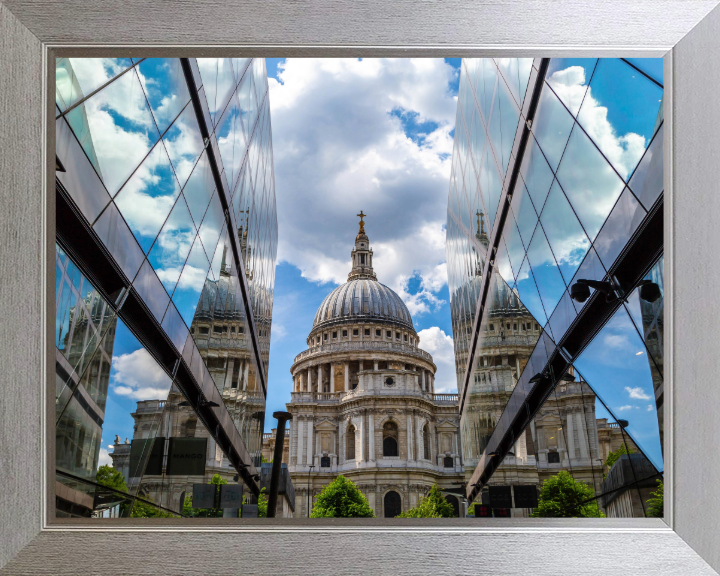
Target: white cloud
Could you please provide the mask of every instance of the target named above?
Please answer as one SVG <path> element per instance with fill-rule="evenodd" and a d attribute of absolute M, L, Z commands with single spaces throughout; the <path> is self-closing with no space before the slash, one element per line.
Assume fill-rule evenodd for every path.
<path fill-rule="evenodd" d="M 622 334 L 606 334 L 604 337 L 604 343 L 608 348 L 622 349 L 631 345 L 626 335 Z"/>
<path fill-rule="evenodd" d="M 271 339 L 275 342 L 282 340 L 287 334 L 287 330 L 283 325 L 276 322 L 273 322 L 271 330 Z"/>
<path fill-rule="evenodd" d="M 571 66 L 565 69 L 556 71 L 549 77 L 548 82 L 560 98 L 573 113 L 579 113 L 577 119 L 618 173 L 610 167 L 600 154 L 582 146 L 568 147 L 564 160 L 560 166 L 558 177 L 566 192 L 572 196 L 573 204 L 584 227 L 592 240 L 613 207 L 624 186 L 623 181 L 617 176 L 627 177 L 638 163 L 647 145 L 644 136 L 631 132 L 620 134 L 608 118 L 608 110 L 593 94 L 592 86 L 588 87 L 584 69 L 579 66 Z M 576 258 L 587 250 L 587 240 L 578 233 L 576 226 L 569 227 L 558 224 L 555 234 L 564 237 L 555 241 L 553 251 L 560 260 L 565 259 L 573 263 L 573 249 Z M 593 179 L 587 180 L 587 173 L 593 174 Z"/>
<path fill-rule="evenodd" d="M 430 328 L 424 329 L 418 332 L 419 340 L 419 347 L 429 353 L 433 356 L 433 360 L 437 367 L 437 371 L 435 377 L 435 392 L 457 392 L 457 382 L 455 368 L 455 360 L 453 342 L 453 338 L 449 335 L 445 334 L 443 330 L 436 326 Z"/>
<path fill-rule="evenodd" d="M 653 407 L 650 403 L 647 407 L 647 411 L 652 412 L 654 408 Z"/>
<path fill-rule="evenodd" d="M 629 397 L 633 399 L 644 400 L 649 400 L 652 398 L 640 387 L 625 387 L 625 391 L 628 393 Z"/>
<path fill-rule="evenodd" d="M 367 213 L 366 230 L 374 250 L 373 264 L 379 280 L 399 293 L 418 315 L 437 304 L 428 296 L 440 290 L 447 281 L 445 265 L 445 222 L 452 144 L 451 136 L 457 103 L 447 88 L 456 71 L 439 59 L 288 59 L 280 69 L 280 83 L 270 78 L 270 98 L 273 128 L 273 148 L 279 229 L 278 260 L 296 265 L 308 281 L 344 283 L 350 270 L 350 254 L 357 231 L 357 213 L 362 209 Z M 420 129 L 426 136 L 413 139 L 406 136 L 398 111 L 420 122 L 431 121 L 430 129 Z M 424 295 L 412 298 L 407 291 L 407 280 L 418 273 Z"/>
<path fill-rule="evenodd" d="M 103 448 L 100 448 L 99 453 L 98 466 L 108 465 L 112 465 L 112 460 L 107 449 Z"/>
<path fill-rule="evenodd" d="M 111 382 L 115 393 L 121 396 L 125 396 L 137 400 L 166 399 L 172 381 L 144 348 L 139 348 L 133 352 L 113 357 Z"/>
<path fill-rule="evenodd" d="M 630 410 L 634 407 L 630 405 L 623 405 L 625 406 L 618 407 L 617 410 L 620 411 L 625 411 Z"/>

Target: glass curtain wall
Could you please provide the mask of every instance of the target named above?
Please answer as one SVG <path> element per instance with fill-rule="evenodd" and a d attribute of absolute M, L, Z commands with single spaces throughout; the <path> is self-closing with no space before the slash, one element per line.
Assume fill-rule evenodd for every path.
<path fill-rule="evenodd" d="M 189 508 L 194 483 L 236 483 L 238 474 L 217 434 L 249 458 L 248 465 L 260 466 L 277 244 L 277 230 L 268 85 L 264 59 L 205 59 L 61 58 L 56 63 L 56 182 L 58 193 L 77 216 L 79 224 L 114 269 L 124 289 L 107 294 L 108 278 L 96 276 L 88 252 L 73 246 L 74 230 L 59 231 L 56 253 L 57 444 L 56 448 L 58 516 L 109 516 L 198 515 Z M 140 341 L 150 323 L 178 358 L 174 364 Z M 190 374 L 203 393 L 190 399 L 177 379 L 182 371 Z M 201 402 L 214 409 L 220 424 L 211 431 L 200 414 Z M 203 461 L 199 468 L 178 467 L 178 457 L 190 454 Z M 129 300 L 140 302 L 133 312 L 129 311 Z"/>
<path fill-rule="evenodd" d="M 458 383 L 461 394 L 463 447 L 468 481 L 477 482 L 490 459 L 504 456 L 492 475 L 481 482 L 487 500 L 487 485 L 534 485 L 538 493 L 543 483 L 563 470 L 590 489 L 590 497 L 607 516 L 647 516 L 647 501 L 662 475 L 662 257 L 655 262 L 642 283 L 621 294 L 620 304 L 610 318 L 595 320 L 594 335 L 574 358 L 557 348 L 582 313 L 587 300 L 572 299 L 569 290 L 579 280 L 609 281 L 627 247 L 662 204 L 663 85 L 661 59 L 535 59 L 463 59 L 449 197 L 447 259 Z M 560 352 L 572 362 L 565 376 L 553 375 L 552 391 L 531 414 L 526 402 L 549 360 Z M 501 435 L 523 417 L 526 423 L 509 450 L 499 450 Z M 473 358 L 467 358 L 472 346 L 481 287 L 487 287 Z M 517 506 L 512 515 L 530 515 L 533 509 Z M 488 278 L 481 277 L 489 258 Z M 519 144 L 525 130 L 526 145 Z"/>

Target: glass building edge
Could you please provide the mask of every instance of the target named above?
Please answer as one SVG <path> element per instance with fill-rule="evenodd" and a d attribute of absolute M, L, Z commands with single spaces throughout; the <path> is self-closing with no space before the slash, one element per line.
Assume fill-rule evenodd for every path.
<path fill-rule="evenodd" d="M 569 325 L 573 322 L 576 314 L 580 313 L 584 305 L 569 299 L 567 288 L 564 295 L 560 300 L 561 305 L 565 302 L 564 306 L 569 309 L 566 313 L 559 310 L 560 306 L 552 310 L 548 311 L 548 317 L 552 319 L 552 323 L 556 330 L 560 330 L 567 329 Z M 460 264 L 465 256 L 458 253 L 458 248 L 462 246 L 462 242 L 458 242 L 454 240 L 452 248 L 449 240 L 447 250 L 449 255 L 447 256 L 449 268 L 448 272 L 449 278 L 453 278 L 453 287 L 463 280 L 461 280 L 465 274 Z M 466 226 L 461 225 L 461 218 L 454 213 L 456 209 L 453 205 L 451 197 L 448 204 L 448 219 L 454 219 L 456 222 L 455 227 L 458 233 L 467 237 L 472 235 L 467 233 Z M 462 414 L 463 420 L 466 420 L 466 411 L 468 399 L 467 395 L 472 384 L 472 379 L 465 379 L 464 386 L 459 385 L 459 391 L 461 395 L 461 405 L 463 408 Z M 458 290 L 454 287 L 451 291 L 451 311 L 453 323 L 454 338 L 458 338 L 462 335 L 456 334 L 456 326 L 459 326 L 459 319 L 457 316 L 463 308 L 454 305 L 453 298 Z M 659 377 L 659 386 L 655 382 L 655 396 L 662 398 L 662 378 L 660 373 L 657 369 L 658 363 L 651 358 L 651 369 L 653 369 L 653 379 L 654 383 Z M 472 482 L 477 482 L 481 475 L 480 470 L 485 468 L 486 456 L 484 452 L 478 465 L 472 475 Z M 458 110 L 462 110 L 464 115 L 467 115 L 467 105 L 462 100 L 463 95 L 472 94 L 472 90 L 467 89 L 461 93 L 461 97 L 458 102 Z M 646 327 L 645 331 L 650 332 L 653 339 L 653 345 L 655 351 L 658 348 L 656 343 L 658 339 L 655 335 L 658 331 L 654 324 L 649 329 Z M 466 371 L 470 370 L 473 364 L 473 358 L 464 351 Z M 464 60 L 462 70 L 462 74 L 467 74 L 469 69 L 477 71 L 476 66 L 469 66 Z M 488 444 L 488 448 L 485 452 L 489 452 L 497 447 L 497 442 L 491 439 Z M 518 409 L 522 404 L 514 400 L 508 403 L 508 408 Z M 523 374 L 519 381 L 526 385 L 529 377 Z M 472 147 L 474 140 L 472 135 L 468 135 L 468 146 Z M 456 363 L 460 369 L 460 359 L 457 354 L 458 350 L 458 346 L 456 343 Z M 470 346 L 475 346 L 474 342 L 473 344 L 464 344 L 462 348 L 467 351 Z M 535 66 L 532 70 L 532 73 L 535 74 L 539 59 L 535 59 Z M 479 353 L 480 345 L 478 344 L 474 349 L 475 356 Z M 528 99 L 526 97 L 522 107 L 524 112 L 526 108 Z M 484 316 L 490 311 L 487 306 L 482 311 Z M 591 243 L 590 252 L 587 257 L 595 254 Z M 639 218 L 633 219 L 633 226 L 637 226 Z M 481 325 L 484 319 L 479 317 L 476 324 Z M 457 154 L 457 131 L 456 134 L 456 146 L 453 154 Z M 562 334 L 556 335 L 558 343 L 562 338 Z M 638 196 L 642 196 L 641 191 L 633 190 Z M 658 408 L 658 418 L 661 419 L 662 412 Z M 502 418 L 507 422 L 506 416 L 510 416 L 503 414 Z M 627 230 L 631 236 L 634 229 Z M 657 132 L 658 127 L 657 122 L 654 131 Z M 486 270 L 492 270 L 492 266 L 488 266 Z M 467 433 L 463 426 L 463 435 Z M 465 84 L 472 85 L 472 82 L 465 82 Z M 521 124 L 523 121 L 524 113 L 521 117 Z M 467 162 L 467 166 L 471 166 L 471 162 Z M 477 337 L 476 326 L 474 336 Z M 523 391 L 523 395 L 527 395 L 527 391 Z M 648 139 L 647 145 L 653 139 Z M 493 239 L 496 232 L 493 229 Z M 549 345 L 554 348 L 554 342 Z M 659 167 L 654 166 L 656 172 Z M 631 166 L 630 173 L 632 174 L 633 170 Z M 662 166 L 660 166 L 660 172 L 662 172 Z M 660 174 L 660 182 L 663 176 Z M 451 196 L 452 194 L 452 182 L 451 184 Z M 466 341 L 463 333 L 463 341 Z M 520 391 L 516 387 L 515 392 Z M 513 150 L 513 157 L 515 154 L 515 150 Z M 570 308 L 573 308 L 571 315 Z M 522 127 L 518 125 L 518 130 Z M 470 152 L 467 157 L 471 157 Z M 657 181 L 657 176 L 653 179 Z M 657 196 L 657 191 L 653 193 Z M 606 265 L 611 266 L 611 262 Z M 638 320 L 634 322 L 638 325 Z M 644 328 L 640 328 L 641 333 Z M 660 204 L 663 202 L 660 198 Z M 627 242 L 627 236 L 624 241 Z M 486 281 L 491 280 L 488 277 Z M 467 492 L 471 494 L 472 490 Z M 473 102 L 476 107 L 478 105 Z M 596 260 L 598 256 L 594 256 Z M 611 215 L 607 214 L 608 218 Z M 565 286 L 570 286 L 570 283 Z M 577 313 L 574 309 L 577 308 Z M 618 253 L 614 250 L 615 254 Z M 612 209 L 610 212 L 614 212 Z"/>
<path fill-rule="evenodd" d="M 173 347 L 181 354 L 185 351 L 186 346 L 182 345 L 186 343 L 183 337 L 187 332 L 187 327 L 183 326 L 184 330 L 184 334 L 180 334 L 183 332 L 179 329 L 178 320 L 182 325 L 182 319 L 176 318 L 166 321 L 167 319 L 163 315 L 167 316 L 169 312 L 165 312 L 164 307 L 162 311 L 159 310 L 155 304 L 156 311 L 157 323 L 160 324 L 160 320 L 163 320 L 161 331 L 165 331 L 172 329 L 173 334 L 167 333 L 168 339 Z M 264 121 L 263 131 L 266 135 L 264 146 L 264 151 L 268 150 L 271 146 L 269 109 L 266 102 L 263 109 L 262 103 L 267 101 L 268 96 L 267 87 L 267 82 L 261 82 L 264 85 L 265 95 L 257 109 L 263 110 L 263 114 L 255 113 L 253 129 L 254 130 L 260 125 L 261 121 Z M 269 237 L 265 234 L 259 235 L 255 234 L 258 241 L 260 241 L 267 238 L 270 242 L 276 245 L 277 231 L 277 222 L 275 210 L 275 204 L 274 199 L 270 202 L 264 202 L 263 205 L 266 209 L 271 209 L 273 217 L 265 217 L 262 221 L 264 225 L 273 225 L 272 233 Z M 261 340 L 256 333 L 257 329 L 254 328 L 249 331 L 253 337 L 252 348 L 255 353 L 251 355 L 254 356 L 261 357 L 261 352 L 259 349 L 261 341 L 266 339 L 269 343 L 269 329 L 271 322 L 271 307 L 267 307 L 263 310 L 265 319 L 263 325 L 266 326 L 265 331 L 265 337 Z M 272 171 L 272 155 L 271 150 L 262 157 L 270 159 L 257 165 L 262 169 L 268 170 Z M 264 289 L 265 293 L 272 292 L 272 284 L 268 285 L 268 281 L 271 282 L 274 280 L 274 275 L 265 274 L 264 277 L 265 281 L 262 287 Z M 267 344 L 265 344 L 262 354 L 265 358 L 261 365 L 264 369 L 256 370 L 256 373 L 261 374 L 266 371 L 267 355 Z M 117 76 L 115 76 L 109 80 L 106 84 L 85 98 L 87 100 L 92 96 L 102 91 L 106 86 L 111 85 Z M 234 425 L 232 427 L 228 436 L 231 440 L 241 440 Z M 212 387 L 214 388 L 205 390 L 207 396 L 213 395 L 214 397 L 218 392 L 216 385 Z M 204 383 L 210 378 L 204 378 L 196 384 L 201 391 L 205 388 Z M 270 193 L 274 194 L 274 189 L 270 186 L 259 192 L 266 194 Z M 262 409 L 259 413 L 264 414 L 265 390 L 263 385 L 262 402 Z M 262 427 L 260 424 L 256 434 L 261 443 Z M 171 301 L 167 311 L 173 310 L 177 316 L 177 311 Z M 253 451 L 257 453 L 258 466 L 259 464 L 259 443 Z M 267 177 L 267 180 L 271 182 L 274 180 L 271 172 Z M 223 418 L 225 425 L 229 424 L 232 420 L 231 419 Z M 252 307 L 248 306 L 249 315 L 252 317 L 253 311 Z M 84 102 L 81 100 L 75 102 L 76 106 L 81 106 Z M 204 376 L 211 373 L 203 366 L 204 370 L 203 371 Z M 251 467 L 254 463 L 255 457 L 253 457 L 251 461 L 243 458 L 244 461 L 252 462 Z M 87 149 L 83 155 L 86 162 L 88 161 L 87 157 Z M 245 303 L 249 303 L 249 298 L 243 298 Z M 248 69 L 252 68 L 250 62 L 247 62 Z M 119 214 L 120 220 L 124 222 L 124 218 Z M 273 263 L 274 261 L 274 249 L 272 251 Z M 227 190 L 223 186 L 223 191 L 227 193 Z M 264 70 L 264 66 L 260 66 L 259 68 Z M 236 245 L 240 245 L 236 238 Z M 242 259 L 240 262 L 240 266 L 242 266 Z M 222 400 L 218 395 L 217 399 Z M 155 276 L 154 271 L 151 275 Z M 156 112 L 153 108 L 153 114 Z M 71 163 L 71 169 L 74 167 Z M 66 170 L 69 167 L 65 166 Z M 247 453 L 244 449 L 242 451 Z M 148 308 L 153 309 L 150 306 Z"/>

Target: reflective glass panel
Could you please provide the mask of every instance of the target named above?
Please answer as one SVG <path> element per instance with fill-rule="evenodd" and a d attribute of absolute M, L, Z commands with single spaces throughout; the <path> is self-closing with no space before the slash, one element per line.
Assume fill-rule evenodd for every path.
<path fill-rule="evenodd" d="M 590 240 L 594 239 L 623 189 L 624 184 L 615 171 L 606 161 L 584 132 L 577 125 L 571 135 L 568 146 L 557 174 L 557 178 L 574 209 Z"/>
<path fill-rule="evenodd" d="M 145 95 L 135 70 L 131 70 L 116 79 L 83 103 L 68 113 L 67 120 L 75 133 L 81 132 L 87 127 L 98 163 L 98 172 L 111 195 L 115 194 L 139 164 L 160 137 L 146 100 Z"/>
<path fill-rule="evenodd" d="M 168 158 L 163 142 L 158 142 L 154 148 L 117 195 L 115 199 L 116 204 L 145 253 L 147 253 L 180 192 L 180 187 Z"/>
<path fill-rule="evenodd" d="M 554 257 L 540 225 L 536 230 L 528 250 L 528 258 L 533 271 L 546 313 L 551 314 L 566 288 Z"/>
<path fill-rule="evenodd" d="M 551 90 L 546 85 L 542 90 L 533 125 L 533 133 L 551 168 L 555 170 L 559 164 L 574 122 L 572 117 Z"/>
<path fill-rule="evenodd" d="M 139 77 L 143 86 L 160 133 L 163 133 L 190 101 L 190 97 L 180 59 L 158 58 L 149 58 L 143 60 L 137 67 Z"/>
<path fill-rule="evenodd" d="M 600 59 L 578 117 L 578 120 L 606 157 L 622 177 L 626 179 L 630 176 L 651 139 L 662 100 L 663 90 L 656 84 L 620 59 Z"/>
<path fill-rule="evenodd" d="M 178 200 L 147 257 L 168 293 L 172 294 L 196 235 L 196 230 L 183 195 Z"/>
<path fill-rule="evenodd" d="M 590 242 L 584 232 L 557 181 L 555 181 L 550 191 L 540 219 L 556 261 L 566 282 L 570 280 L 589 249 Z"/>
<path fill-rule="evenodd" d="M 597 62 L 596 58 L 553 58 L 550 62 L 546 75 L 548 83 L 573 115 L 577 115 L 587 91 L 591 78 Z"/>
<path fill-rule="evenodd" d="M 655 405 L 653 383 L 645 346 L 624 308 L 620 308 L 590 344 L 576 360 L 574 364 L 605 404 L 620 418 L 628 421 L 627 430 L 635 442 L 644 452 L 659 471 L 663 469 L 662 453 L 660 443 L 657 411 Z"/>

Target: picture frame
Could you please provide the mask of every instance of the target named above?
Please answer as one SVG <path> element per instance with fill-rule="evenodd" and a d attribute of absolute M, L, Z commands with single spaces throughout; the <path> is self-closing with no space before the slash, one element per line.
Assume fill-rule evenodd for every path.
<path fill-rule="evenodd" d="M 720 279 L 720 268 L 711 265 L 720 235 L 714 217 L 720 207 L 717 195 L 720 111 L 711 105 L 720 85 L 720 12 L 716 0 L 553 3 L 547 0 L 503 2 L 336 2 L 289 3 L 234 0 L 206 5 L 147 2 L 1 0 L 0 5 L 0 185 L 2 231 L 0 332 L 3 385 L 0 406 L 0 465 L 4 486 L 0 493 L 0 574 L 219 573 L 237 572 L 312 574 L 325 573 L 554 574 L 714 574 L 720 567 L 716 530 L 720 497 L 712 488 L 720 474 L 716 427 L 720 390 L 714 385 L 718 348 L 715 332 L 720 313 L 709 298 Z M 187 56 L 236 55 L 298 57 L 603 55 L 663 56 L 665 60 L 665 150 L 667 334 L 665 356 L 668 365 L 665 444 L 667 501 L 664 519 L 616 519 L 298 520 L 109 520 L 101 526 L 82 521 L 72 526 L 54 524 L 51 487 L 53 430 L 44 420 L 53 403 L 51 334 L 54 300 L 51 294 L 55 227 L 52 189 L 54 124 L 48 120 L 53 104 L 55 55 L 100 56 L 121 51 L 127 54 Z"/>

